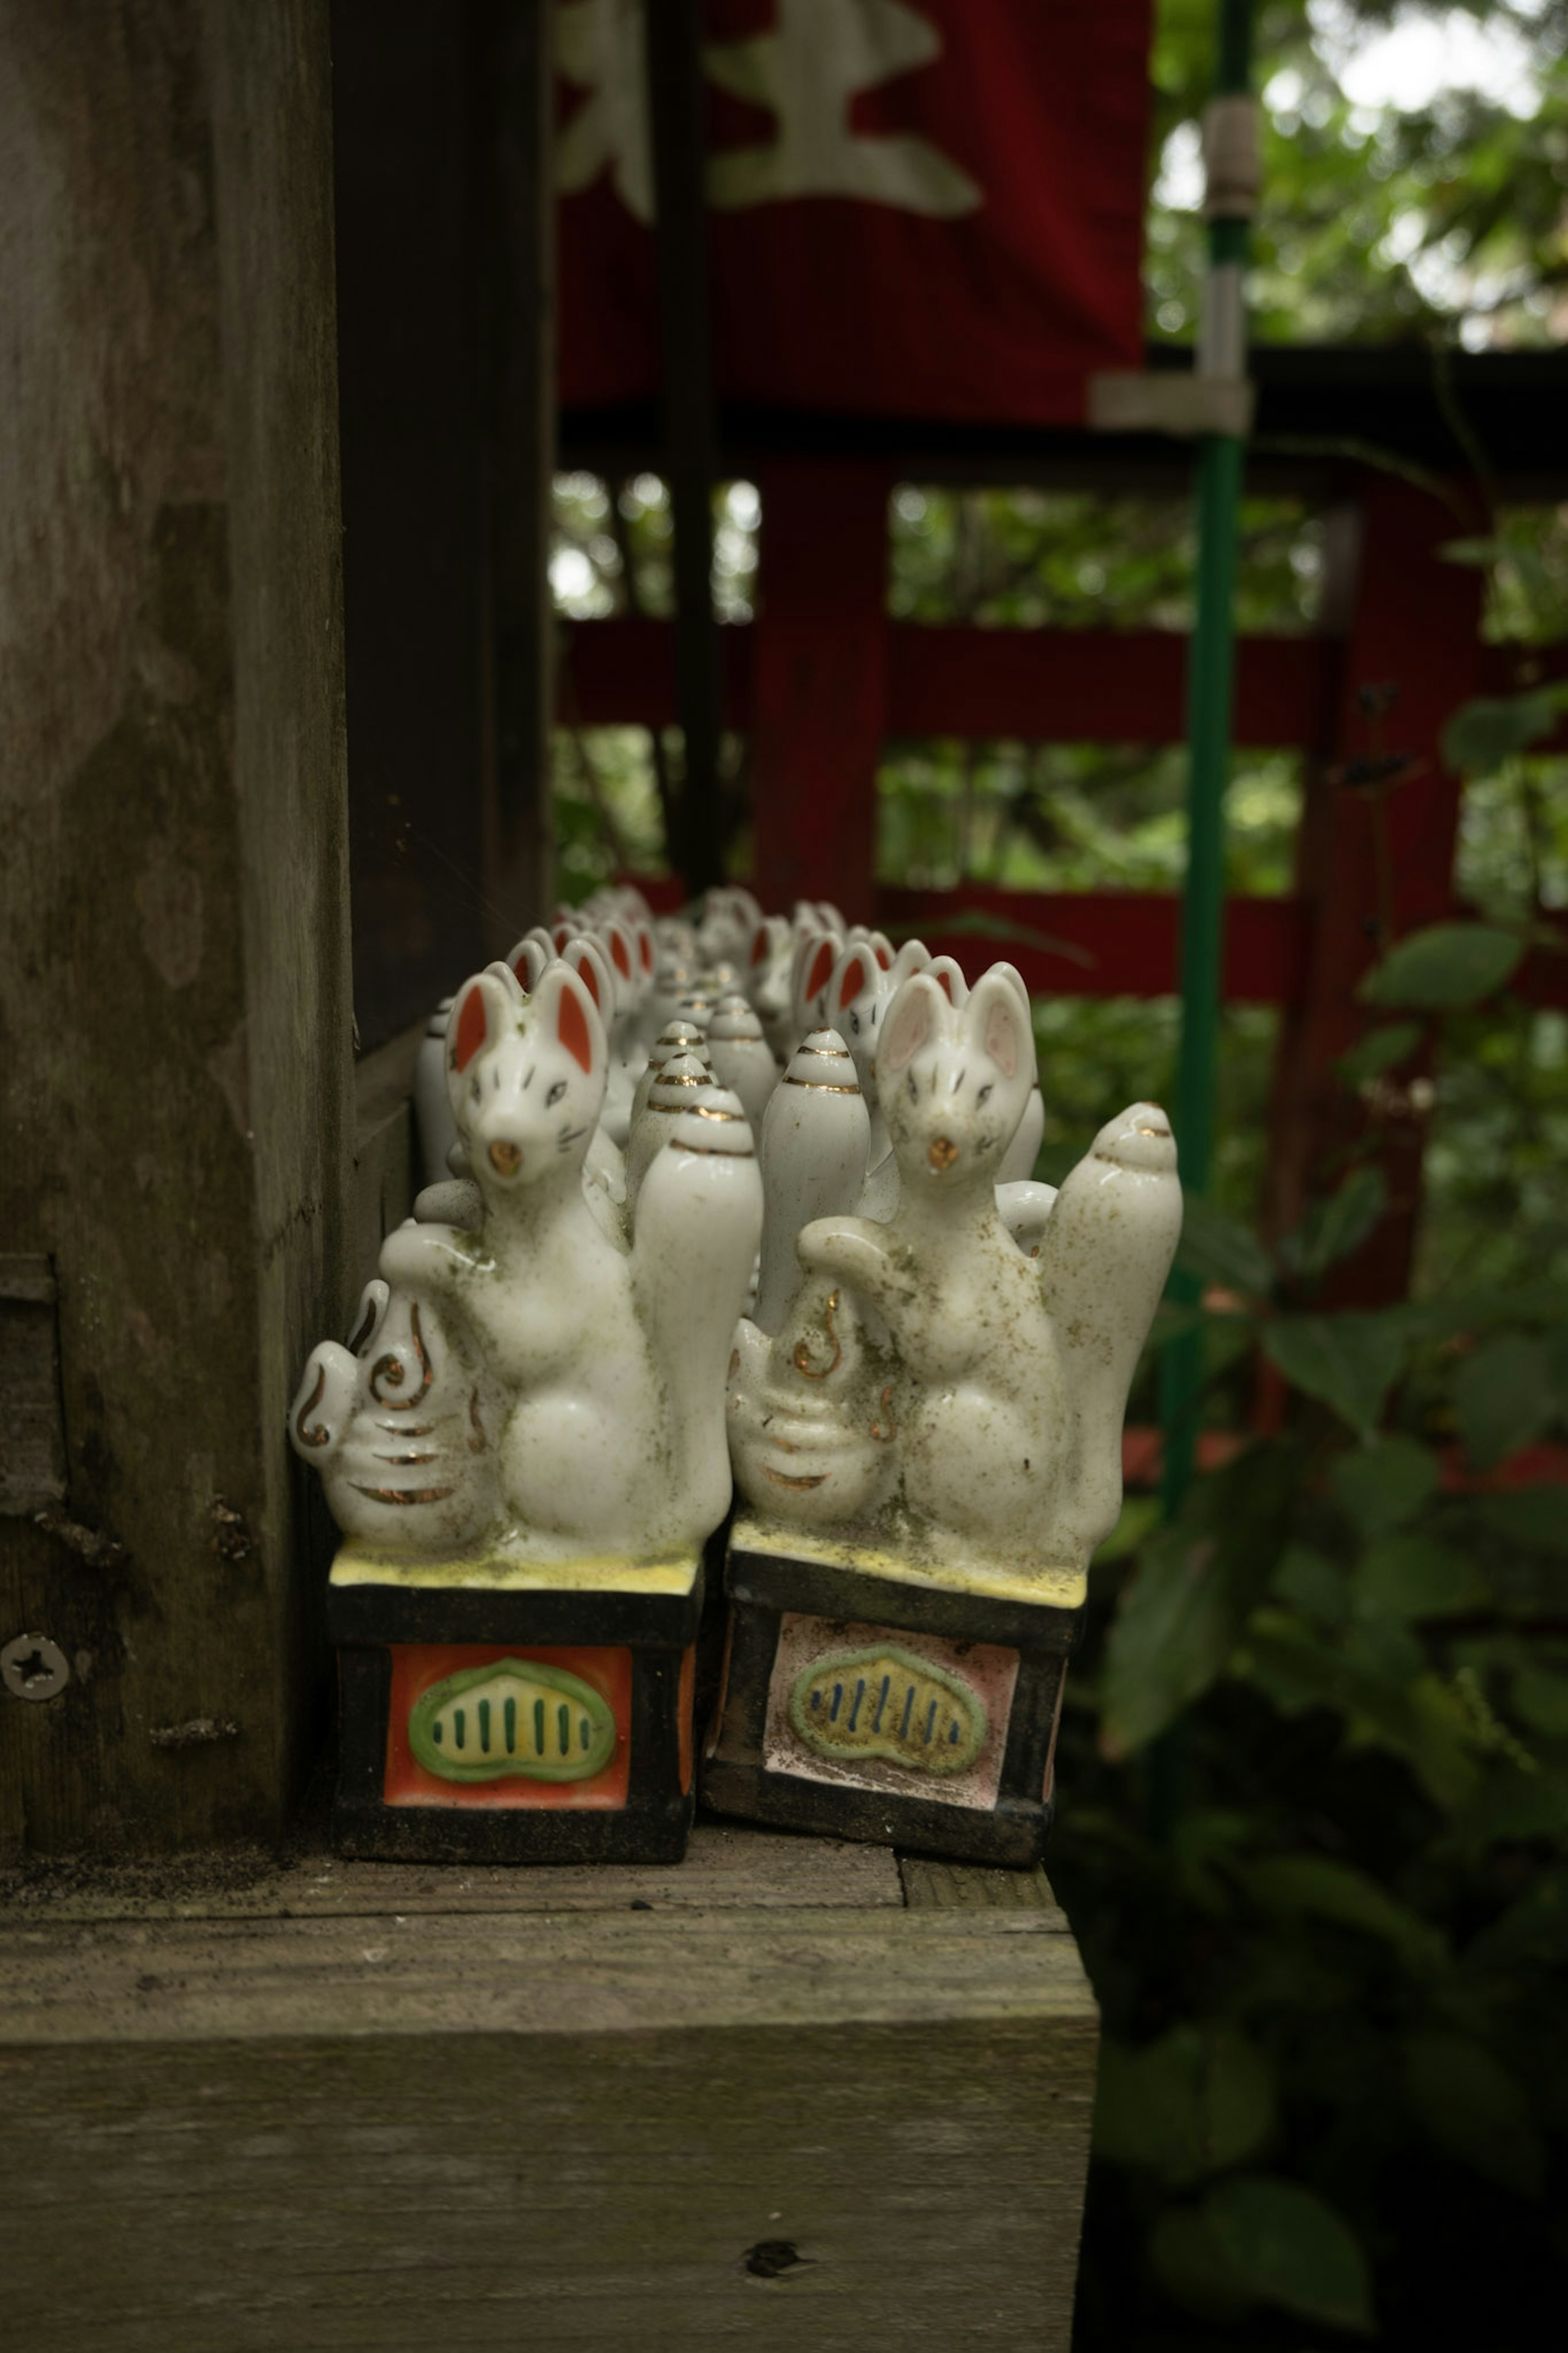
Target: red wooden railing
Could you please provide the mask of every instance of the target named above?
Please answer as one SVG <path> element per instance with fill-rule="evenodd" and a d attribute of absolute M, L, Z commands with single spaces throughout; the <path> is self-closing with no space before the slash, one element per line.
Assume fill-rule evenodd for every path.
<path fill-rule="evenodd" d="M 1036 989 L 1050 994 L 1163 996 L 1176 989 L 1180 900 L 1158 892 L 1028 893 L 966 884 L 952 891 L 892 890 L 875 880 L 876 770 L 887 738 L 925 735 L 1165 746 L 1184 738 L 1186 640 L 1179 632 L 934 628 L 890 620 L 886 597 L 888 472 L 866 464 L 780 461 L 763 470 L 763 523 L 755 624 L 720 631 L 725 720 L 751 736 L 756 893 L 769 906 L 830 897 L 853 919 L 918 930 L 934 952 L 1006 955 Z M 1235 736 L 1239 746 L 1301 749 L 1308 776 L 1294 890 L 1283 897 L 1234 897 L 1226 906 L 1225 997 L 1281 1008 L 1265 1225 L 1286 1229 L 1362 1138 L 1365 1113 L 1334 1070 L 1368 1019 L 1357 992 L 1390 923 L 1394 935 L 1458 914 L 1452 876 L 1460 786 L 1441 763 L 1441 727 L 1460 702 L 1568 674 L 1568 650 L 1481 646 L 1479 575 L 1441 554 L 1456 526 L 1449 504 L 1402 480 L 1369 472 L 1358 480 L 1361 556 L 1346 626 L 1335 635 L 1243 636 L 1237 649 Z M 617 620 L 572 625 L 562 670 L 561 715 L 582 724 L 671 724 L 677 716 L 672 629 L 659 621 Z M 1423 1120 L 1415 1109 L 1378 1136 L 1392 1207 L 1378 1232 L 1333 1278 L 1336 1302 L 1369 1303 L 1404 1295 L 1418 1204 Z M 1387 741 L 1410 755 L 1405 779 L 1381 801 L 1354 787 L 1355 755 L 1377 748 L 1359 691 L 1397 681 Z M 1539 1004 L 1568 1005 L 1568 927 L 1563 955 L 1535 951 L 1518 985 Z M 950 926 L 977 913 L 1004 921 L 1005 939 Z M 679 903 L 680 885 L 647 885 L 655 905 Z"/>

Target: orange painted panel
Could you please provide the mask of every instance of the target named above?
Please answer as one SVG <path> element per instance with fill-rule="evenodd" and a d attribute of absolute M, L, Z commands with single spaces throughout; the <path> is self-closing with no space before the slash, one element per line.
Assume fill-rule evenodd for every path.
<path fill-rule="evenodd" d="M 446 1644 L 389 1646 L 392 1667 L 384 1797 L 386 1805 L 439 1805 L 464 1808 L 619 1809 L 627 1801 L 633 1658 L 630 1648 L 600 1646 L 542 1647 Z M 617 1735 L 615 1755 L 602 1772 L 580 1782 L 545 1782 L 512 1777 L 490 1782 L 460 1784 L 443 1779 L 426 1769 L 411 1752 L 407 1736 L 409 1712 L 426 1692 L 455 1672 L 514 1658 L 562 1668 L 599 1692 L 614 1714 Z"/>

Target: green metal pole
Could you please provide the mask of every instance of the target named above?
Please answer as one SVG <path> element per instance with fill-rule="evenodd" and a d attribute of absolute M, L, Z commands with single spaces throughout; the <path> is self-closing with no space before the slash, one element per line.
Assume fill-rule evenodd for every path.
<path fill-rule="evenodd" d="M 1181 953 L 1182 1022 L 1174 1115 L 1184 1190 L 1202 1198 L 1210 1182 L 1215 1123 L 1223 951 L 1225 866 L 1224 804 L 1229 769 L 1234 669 L 1234 607 L 1244 444 L 1238 434 L 1211 430 L 1200 437 L 1196 464 L 1197 578 L 1195 619 L 1188 659 L 1188 860 L 1183 903 Z M 1205 321 L 1197 355 L 1197 374 L 1237 377 L 1243 372 L 1245 327 L 1240 282 L 1247 248 L 1247 222 L 1240 216 L 1211 220 Z M 1203 1334 L 1195 1329 L 1177 1335 L 1163 1348 L 1161 1368 L 1161 1415 L 1163 1432 L 1163 1498 L 1167 1516 L 1178 1512 L 1192 1480 L 1203 1379 Z M 1221 0 L 1215 96 L 1247 93 L 1250 61 L 1250 0 Z M 1200 1285 L 1183 1270 L 1175 1271 L 1169 1293 L 1177 1303 L 1196 1304 Z"/>

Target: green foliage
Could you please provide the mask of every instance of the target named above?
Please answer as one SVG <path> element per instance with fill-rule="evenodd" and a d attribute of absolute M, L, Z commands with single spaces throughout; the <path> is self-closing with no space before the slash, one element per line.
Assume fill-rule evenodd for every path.
<path fill-rule="evenodd" d="M 1368 1432 L 1375 1424 L 1404 1356 L 1403 1337 L 1396 1323 L 1384 1314 L 1347 1312 L 1330 1315 L 1299 1315 L 1269 1323 L 1263 1331 L 1262 1343 L 1268 1358 L 1293 1386 L 1326 1404 L 1359 1432 Z"/>
<path fill-rule="evenodd" d="M 1539 1434 L 1552 1421 L 1557 1409 L 1547 1348 L 1537 1335 L 1506 1330 L 1483 1342 L 1460 1366 L 1453 1388 L 1455 1414 L 1467 1451 L 1475 1468 L 1487 1471 Z"/>
<path fill-rule="evenodd" d="M 1363 998 L 1374 1005 L 1416 1007 L 1428 1010 L 1452 1010 L 1474 1005 L 1489 996 L 1512 976 L 1523 953 L 1523 942 L 1515 935 L 1481 923 L 1442 923 L 1410 934 L 1396 944 L 1362 987 Z"/>
<path fill-rule="evenodd" d="M 1357 105 L 1344 93 L 1337 60 L 1396 15 L 1386 0 L 1344 0 L 1332 10 L 1305 0 L 1263 0 L 1253 14 L 1263 114 L 1264 197 L 1254 233 L 1253 325 L 1260 341 L 1342 342 L 1457 331 L 1466 343 L 1542 343 L 1553 336 L 1553 299 L 1568 273 L 1563 230 L 1562 180 L 1568 150 L 1568 76 L 1563 75 L 1564 13 L 1558 0 L 1472 0 L 1497 38 L 1512 40 L 1531 65 L 1529 91 L 1510 106 L 1474 91 L 1447 90 L 1408 110 Z M 1195 131 L 1212 75 L 1215 11 L 1199 0 L 1160 0 L 1153 64 L 1157 174 L 1150 207 L 1148 282 L 1151 331 L 1157 336 L 1190 340 L 1198 312 L 1204 237 L 1193 206 L 1198 185 Z"/>
<path fill-rule="evenodd" d="M 1095 1621 L 1059 1771 L 1067 1802 L 1051 1862 L 1104 2007 L 1107 2043 L 1081 2295 L 1080 2344 L 1127 2353 L 1317 2344 L 1327 2331 L 1412 2345 L 1471 2340 L 1521 2353 L 1534 2335 L 1505 2316 L 1485 2282 L 1503 2278 L 1521 2315 L 1561 2297 L 1555 2211 L 1568 2170 L 1568 1497 L 1563 1487 L 1468 1488 L 1455 1479 L 1500 1480 L 1522 1446 L 1563 1440 L 1568 1414 L 1568 1265 L 1561 1178 L 1568 1145 L 1568 1025 L 1524 1008 L 1506 989 L 1553 883 L 1561 797 L 1542 769 L 1527 887 L 1494 896 L 1496 922 L 1432 927 L 1391 947 L 1363 995 L 1389 1013 L 1340 1064 L 1375 1123 L 1412 1064 L 1437 1072 L 1426 1241 L 1417 1294 L 1394 1309 L 1348 1311 L 1321 1293 L 1389 1206 L 1374 1169 L 1348 1162 L 1295 1229 L 1266 1247 L 1237 1196 L 1190 1208 L 1179 1254 L 1205 1304 L 1211 1421 L 1235 1418 L 1253 1345 L 1292 1387 L 1286 1435 L 1251 1442 L 1223 1472 L 1196 1482 L 1177 1519 L 1131 1529 L 1091 1584 Z M 1524 720 L 1461 713 L 1447 736 L 1456 761 L 1500 763 L 1466 783 L 1472 860 L 1508 803 L 1489 797 L 1501 771 L 1518 781 Z"/>
<path fill-rule="evenodd" d="M 1568 687 L 1552 686 L 1505 698 L 1471 702 L 1456 713 L 1443 732 L 1442 749 L 1445 763 L 1453 770 L 1484 775 L 1552 733 L 1568 697 Z"/>

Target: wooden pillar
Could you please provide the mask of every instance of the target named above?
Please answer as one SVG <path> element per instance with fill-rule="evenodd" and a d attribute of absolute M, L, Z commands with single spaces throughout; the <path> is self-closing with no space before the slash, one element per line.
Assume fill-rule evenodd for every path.
<path fill-rule="evenodd" d="M 361 1042 L 368 1051 L 415 1021 L 488 956 L 502 955 L 552 902 L 550 749 L 553 623 L 547 581 L 554 432 L 552 244 L 546 10 L 534 0 L 486 0 L 469 8 L 431 8 L 425 0 L 331 0 L 340 310 L 355 1003 Z"/>
<path fill-rule="evenodd" d="M 331 0 L 331 29 L 355 1014 L 366 1052 L 427 1013 L 488 953 L 482 919 L 486 782 L 482 498 L 485 400 L 479 377 L 479 310 L 470 58 L 466 11 L 429 7 L 426 0 Z"/>
<path fill-rule="evenodd" d="M 531 923 L 548 919 L 553 892 L 552 760 L 555 627 L 548 583 L 556 410 L 553 322 L 554 222 L 551 165 L 554 91 L 550 56 L 550 12 L 540 0 L 482 0 L 473 11 L 473 133 L 479 173 L 481 351 L 486 453 L 485 552 L 487 721 L 482 929 L 488 955 L 501 957 Z"/>
<path fill-rule="evenodd" d="M 877 777 L 887 719 L 889 660 L 886 604 L 888 471 L 877 466 L 780 461 L 762 470 L 763 513 L 753 666 L 752 762 L 756 892 L 763 905 L 786 911 L 796 898 L 832 899 L 851 922 L 872 919 L 877 822 Z"/>
<path fill-rule="evenodd" d="M 325 0 L 169 0 L 153 13 L 128 0 L 10 1 L 0 14 L 0 138 L 10 375 L 0 413 L 0 632 L 9 1102 L 2 1152 L 6 1391 L 54 1430 L 0 1516 L 0 1643 L 35 1636 L 0 1690 L 0 1842 L 13 1850 L 164 1848 L 275 1833 L 300 1779 L 318 1662 L 283 1419 L 306 1346 L 344 1310 L 339 1241 L 348 1180 L 350 1038 L 329 64 Z"/>
<path fill-rule="evenodd" d="M 1450 913 L 1460 782 L 1443 768 L 1438 738 L 1454 709 L 1479 688 L 1479 573 L 1443 560 L 1439 549 L 1462 528 L 1444 499 L 1387 476 L 1363 477 L 1357 541 L 1342 547 L 1340 572 L 1353 577 L 1330 736 L 1310 774 L 1299 849 L 1297 887 L 1310 907 L 1311 931 L 1306 992 L 1283 1020 L 1277 1055 L 1268 1222 L 1276 1233 L 1298 1224 L 1310 1198 L 1334 1189 L 1348 1154 L 1367 1135 L 1369 1114 L 1334 1069 L 1374 1018 L 1358 1002 L 1357 987 L 1378 958 L 1383 933 L 1395 939 Z M 1405 1095 L 1402 1106 L 1378 1121 L 1377 1159 L 1389 1187 L 1390 1211 L 1360 1250 L 1335 1271 L 1326 1294 L 1333 1304 L 1374 1304 L 1405 1295 L 1418 1215 L 1426 1122 Z M 1368 690 L 1397 689 L 1382 718 L 1363 707 Z M 1378 765 L 1394 753 L 1409 755 L 1403 773 L 1379 780 Z"/>
<path fill-rule="evenodd" d="M 665 0 L 644 16 L 656 203 L 665 462 L 671 492 L 676 602 L 676 670 L 684 754 L 676 838 L 666 846 L 692 898 L 723 881 L 724 865 L 719 789 L 721 699 L 719 647 L 712 605 L 712 499 L 718 465 L 708 278 L 705 112 L 698 0 Z"/>

